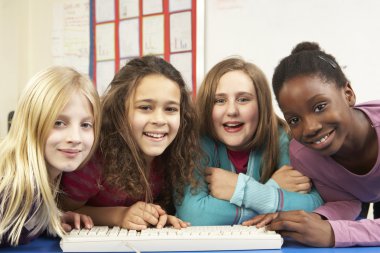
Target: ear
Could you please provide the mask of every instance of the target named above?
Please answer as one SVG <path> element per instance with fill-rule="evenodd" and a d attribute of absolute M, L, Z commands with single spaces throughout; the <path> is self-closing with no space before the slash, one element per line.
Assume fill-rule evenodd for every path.
<path fill-rule="evenodd" d="M 347 101 L 349 106 L 352 107 L 355 105 L 356 101 L 356 96 L 349 82 L 347 82 L 344 87 L 344 89 L 343 87 L 344 93 L 346 100 Z"/>

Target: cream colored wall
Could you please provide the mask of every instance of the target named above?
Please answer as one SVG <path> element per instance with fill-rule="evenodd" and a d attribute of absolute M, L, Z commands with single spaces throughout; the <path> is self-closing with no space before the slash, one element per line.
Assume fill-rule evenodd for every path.
<path fill-rule="evenodd" d="M 1 79 L 0 84 L 0 138 L 4 137 L 7 131 L 7 119 L 9 111 L 14 110 L 19 96 L 27 81 L 32 75 L 41 69 L 52 64 L 51 43 L 52 17 L 52 12 L 53 0 L 0 0 L 0 32 L 1 36 L 0 43 L 0 75 Z"/>

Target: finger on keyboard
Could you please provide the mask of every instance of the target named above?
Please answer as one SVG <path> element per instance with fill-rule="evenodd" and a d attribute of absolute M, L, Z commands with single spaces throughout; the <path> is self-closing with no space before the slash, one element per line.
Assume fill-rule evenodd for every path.
<path fill-rule="evenodd" d="M 167 223 L 168 216 L 169 215 L 165 214 L 160 216 L 156 227 L 159 229 L 164 227 Z"/>
<path fill-rule="evenodd" d="M 180 219 L 180 224 L 181 228 L 186 228 L 190 226 L 192 225 L 188 222 L 185 222 L 181 220 Z"/>
<path fill-rule="evenodd" d="M 69 232 L 73 229 L 72 228 L 69 224 L 62 223 L 62 225 L 61 223 L 62 227 L 65 232 Z"/>
<path fill-rule="evenodd" d="M 174 216 L 169 215 L 171 216 L 168 217 L 168 223 L 172 225 L 175 229 L 180 229 L 182 228 L 181 223 L 182 221 L 178 218 Z"/>
<path fill-rule="evenodd" d="M 142 230 L 147 229 L 148 226 L 144 224 L 139 224 L 131 222 L 128 222 L 125 227 L 126 228 L 132 230 Z"/>

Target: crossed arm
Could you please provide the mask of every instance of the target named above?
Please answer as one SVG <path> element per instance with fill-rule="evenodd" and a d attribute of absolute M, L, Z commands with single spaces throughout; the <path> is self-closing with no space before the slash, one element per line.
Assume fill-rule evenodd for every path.
<path fill-rule="evenodd" d="M 177 214 L 181 219 L 189 221 L 194 225 L 223 225 L 240 223 L 261 213 L 278 211 L 279 191 L 284 192 L 284 199 L 286 203 L 282 206 L 284 210 L 291 210 L 302 209 L 313 210 L 324 202 L 313 187 L 308 195 L 300 193 L 310 190 L 311 185 L 309 179 L 289 166 L 284 166 L 271 177 L 279 181 L 276 183 L 270 180 L 265 184 L 260 183 L 251 178 L 244 188 L 259 188 L 263 190 L 264 194 L 273 197 L 273 201 L 269 201 L 267 205 L 257 205 L 263 197 L 264 199 L 268 196 L 258 196 L 254 194 L 245 197 L 241 204 L 236 204 L 231 202 L 231 197 L 234 193 L 236 187 L 238 175 L 232 172 L 223 169 L 215 168 L 208 168 L 205 172 L 205 177 L 199 176 L 201 183 L 199 189 L 191 190 L 189 186 L 185 190 L 184 198 L 181 204 L 176 206 Z M 279 189 L 277 184 L 288 190 L 297 190 L 300 192 L 289 192 L 285 190 Z M 250 194 L 249 190 L 244 193 Z"/>
<path fill-rule="evenodd" d="M 234 193 L 238 180 L 238 174 L 233 172 L 218 168 L 210 167 L 205 170 L 205 179 L 208 184 L 208 188 L 211 195 L 216 198 L 230 201 Z M 312 185 L 310 179 L 291 167 L 285 165 L 276 171 L 271 177 L 281 188 L 291 192 L 307 193 L 310 192 Z"/>

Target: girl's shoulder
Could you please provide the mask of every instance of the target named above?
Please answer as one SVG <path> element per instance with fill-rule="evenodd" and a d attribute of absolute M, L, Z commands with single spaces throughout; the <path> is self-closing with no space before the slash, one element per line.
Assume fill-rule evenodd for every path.
<path fill-rule="evenodd" d="M 201 138 L 201 142 L 200 140 L 202 150 L 208 155 L 214 155 L 216 150 L 218 149 L 218 146 L 222 145 L 221 143 L 217 141 L 213 138 L 210 136 L 206 135 L 202 135 Z"/>
<path fill-rule="evenodd" d="M 380 126 L 380 100 L 373 100 L 375 101 L 370 101 L 356 105 L 355 106 L 354 108 L 360 110 L 365 113 L 368 118 L 370 119 L 372 126 L 376 127 Z"/>
<path fill-rule="evenodd" d="M 215 143 L 215 140 L 208 135 L 202 135 L 200 141 L 201 139 L 201 143 L 204 144 L 204 143 L 207 144 L 211 143 Z"/>
<path fill-rule="evenodd" d="M 215 139 L 208 135 L 202 135 L 200 141 L 201 144 L 203 148 L 208 147 L 215 147 L 217 145 L 217 141 Z"/>

